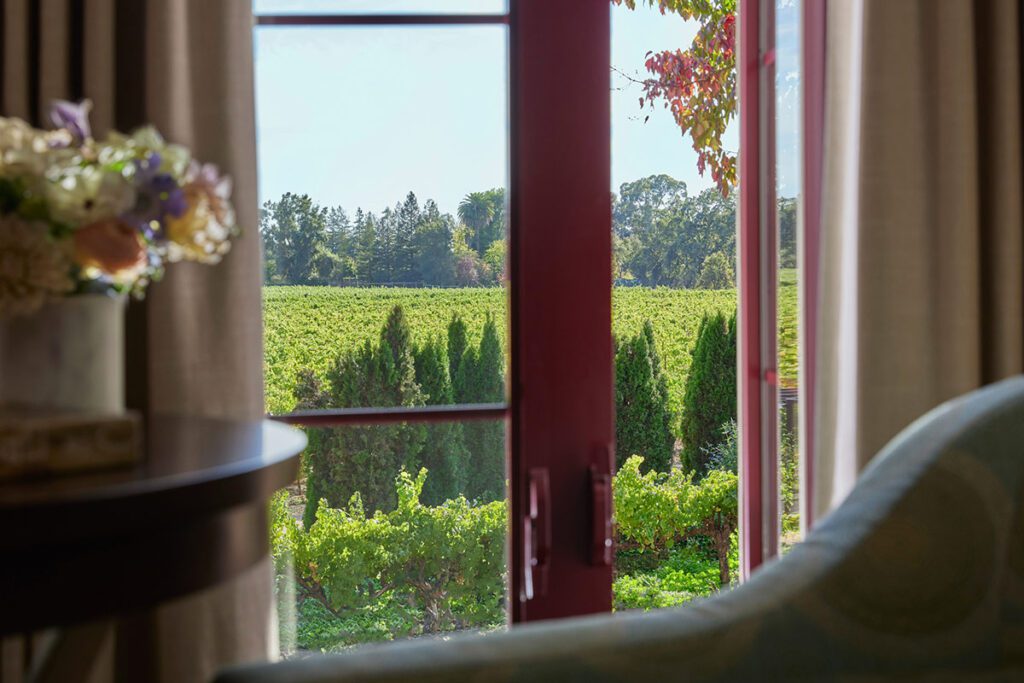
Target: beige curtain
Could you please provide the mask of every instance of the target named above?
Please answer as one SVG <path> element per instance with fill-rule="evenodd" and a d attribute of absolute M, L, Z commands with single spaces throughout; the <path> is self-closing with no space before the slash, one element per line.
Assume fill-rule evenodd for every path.
<path fill-rule="evenodd" d="M 140 362 L 134 368 L 137 389 L 128 394 L 150 411 L 258 420 L 264 413 L 262 368 L 261 275 L 255 147 L 251 0 L 1 0 L 0 113 L 40 122 L 52 97 L 93 99 L 93 127 L 99 134 L 112 126 L 124 129 L 146 122 L 156 125 L 170 140 L 189 146 L 199 159 L 215 163 L 233 179 L 236 216 L 244 232 L 223 262 L 215 267 L 178 263 L 150 293 L 145 307 L 129 320 L 131 356 Z M 205 681 L 224 663 L 267 658 L 277 651 L 272 629 L 272 591 L 269 559 L 228 584 L 162 607 L 153 614 L 136 618 L 119 632 L 154 648 L 157 656 L 144 676 L 149 680 Z"/>
<path fill-rule="evenodd" d="M 859 472 L 886 442 L 927 410 L 959 394 L 1024 371 L 1024 164 L 1021 115 L 1022 49 L 1020 0 L 829 0 L 822 271 L 818 371 L 818 436 L 813 506 L 819 519 L 846 496 Z"/>

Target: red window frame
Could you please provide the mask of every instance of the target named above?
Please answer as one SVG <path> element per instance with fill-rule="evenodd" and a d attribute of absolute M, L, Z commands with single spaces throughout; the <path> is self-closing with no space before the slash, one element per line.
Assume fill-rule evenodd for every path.
<path fill-rule="evenodd" d="M 777 261 L 776 254 L 774 120 L 774 0 L 739 0 L 737 22 L 737 59 L 740 139 L 738 161 L 739 198 L 738 203 L 738 397 L 740 508 L 739 530 L 741 578 L 747 578 L 762 563 L 776 554 L 779 535 L 777 449 L 776 293 Z"/>
<path fill-rule="evenodd" d="M 745 578 L 779 552 L 780 516 L 778 453 L 777 294 L 777 210 L 775 180 L 775 0 L 740 0 L 738 10 L 738 83 L 740 137 L 738 231 L 739 279 L 738 359 L 740 458 L 740 550 L 741 578 Z M 801 5 L 802 162 L 803 166 L 798 236 L 800 324 L 799 345 L 801 484 L 801 518 L 804 531 L 812 526 L 815 398 L 821 199 L 823 159 L 825 23 L 827 0 L 804 0 Z"/>
<path fill-rule="evenodd" d="M 257 17 L 258 25 L 408 25 L 509 24 L 510 175 L 509 206 L 510 337 L 509 404 L 413 408 L 368 408 L 293 413 L 275 418 L 307 426 L 507 418 L 509 432 L 511 621 L 522 622 L 611 610 L 610 483 L 614 460 L 614 386 L 611 332 L 611 228 L 610 171 L 610 141 L 610 5 L 602 0 L 512 0 L 507 15 L 282 15 Z M 774 170 L 774 0 L 739 0 L 737 57 L 740 137 L 738 222 L 739 292 L 738 342 L 741 578 L 778 552 L 779 514 L 777 453 L 776 294 L 777 269 Z M 815 345 L 823 110 L 824 0 L 804 0 L 804 181 L 801 220 L 801 442 L 804 453 L 803 511 L 808 521 L 813 467 L 813 393 Z"/>

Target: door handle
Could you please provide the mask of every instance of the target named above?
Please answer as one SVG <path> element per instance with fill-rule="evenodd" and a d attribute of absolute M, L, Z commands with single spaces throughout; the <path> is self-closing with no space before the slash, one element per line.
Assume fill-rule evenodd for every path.
<path fill-rule="evenodd" d="M 523 518 L 523 535 L 524 541 L 523 564 L 523 578 L 520 598 L 522 602 L 546 594 L 551 545 L 550 502 L 550 488 L 548 470 L 544 468 L 530 468 L 528 475 L 528 496 L 526 513 Z"/>
<path fill-rule="evenodd" d="M 590 563 L 595 566 L 608 566 L 612 565 L 613 540 L 612 535 L 612 489 L 611 476 L 606 472 L 601 472 L 596 464 L 589 467 L 590 478 L 591 512 L 591 526 Z"/>

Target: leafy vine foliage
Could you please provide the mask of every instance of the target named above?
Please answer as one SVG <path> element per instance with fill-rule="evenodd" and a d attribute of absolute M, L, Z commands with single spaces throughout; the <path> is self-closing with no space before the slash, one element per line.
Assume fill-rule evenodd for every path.
<path fill-rule="evenodd" d="M 461 496 L 434 507 L 422 505 L 420 499 L 428 473 L 422 469 L 415 479 L 403 470 L 395 480 L 396 507 L 367 517 L 359 494 L 355 493 L 345 507 L 331 507 L 324 499 L 315 505 L 315 521 L 305 532 L 288 513 L 285 494 L 277 494 L 272 505 L 273 552 L 279 575 L 287 574 L 293 565 L 300 600 L 314 600 L 331 615 L 345 619 L 382 603 L 391 605 L 393 612 L 403 613 L 403 607 L 411 608 L 390 636 L 437 632 L 472 625 L 497 625 L 503 620 L 506 517 L 504 500 L 475 506 Z"/>
<path fill-rule="evenodd" d="M 729 123 L 737 114 L 736 79 L 735 0 L 638 0 L 653 7 L 657 6 L 662 14 L 675 13 L 684 19 L 697 21 L 701 25 L 689 49 L 649 52 L 646 56 L 645 67 L 651 76 L 643 81 L 644 96 L 640 98 L 640 106 L 653 105 L 661 99 L 684 134 L 689 134 L 693 148 L 698 154 L 697 164 L 700 174 L 709 173 L 724 197 L 736 183 L 736 154 L 723 148 L 723 138 Z M 637 0 L 611 0 L 613 4 L 635 9 Z"/>
<path fill-rule="evenodd" d="M 720 586 L 728 586 L 731 578 L 729 561 L 730 539 L 737 526 L 738 503 L 737 498 L 738 477 L 733 471 L 713 470 L 699 482 L 695 480 L 694 473 L 677 470 L 667 473 L 652 471 L 641 474 L 642 457 L 634 456 L 626 460 L 615 476 L 613 486 L 616 526 L 621 539 L 648 549 L 670 546 L 696 536 L 706 536 L 712 543 L 719 567 Z"/>
<path fill-rule="evenodd" d="M 367 516 L 360 494 L 355 493 L 344 507 L 332 507 L 323 499 L 314 506 L 314 522 L 306 530 L 288 513 L 286 492 L 276 495 L 271 505 L 273 554 L 279 577 L 293 575 L 302 614 L 315 613 L 308 603 L 340 624 L 356 625 L 352 630 L 332 629 L 323 619 L 307 619 L 327 636 L 307 626 L 298 643 L 307 647 L 325 647 L 361 641 L 384 621 L 384 632 L 374 634 L 386 638 L 474 627 L 492 628 L 503 624 L 507 577 L 503 558 L 508 518 L 504 500 L 474 505 L 462 495 L 431 507 L 420 501 L 429 475 L 424 468 L 414 478 L 403 469 L 395 479 L 396 507 Z M 736 526 L 736 474 L 716 471 L 699 482 L 681 471 L 640 473 L 643 458 L 635 456 L 627 460 L 613 479 L 619 545 L 654 551 L 702 537 L 708 539 L 719 569 L 711 581 L 698 560 L 686 569 L 688 591 L 676 592 L 673 604 L 730 585 L 730 566 L 735 564 L 730 542 Z M 642 578 L 616 582 L 617 604 L 620 608 L 660 606 L 654 596 L 666 593 Z"/>

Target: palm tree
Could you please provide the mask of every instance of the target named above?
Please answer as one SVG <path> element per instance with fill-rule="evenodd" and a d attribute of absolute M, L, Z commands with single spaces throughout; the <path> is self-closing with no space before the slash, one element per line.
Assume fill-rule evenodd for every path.
<path fill-rule="evenodd" d="M 458 207 L 458 215 L 461 221 L 473 231 L 474 248 L 479 255 L 486 245 L 480 245 L 480 239 L 483 231 L 494 216 L 494 205 L 487 192 L 472 192 L 464 197 Z"/>

